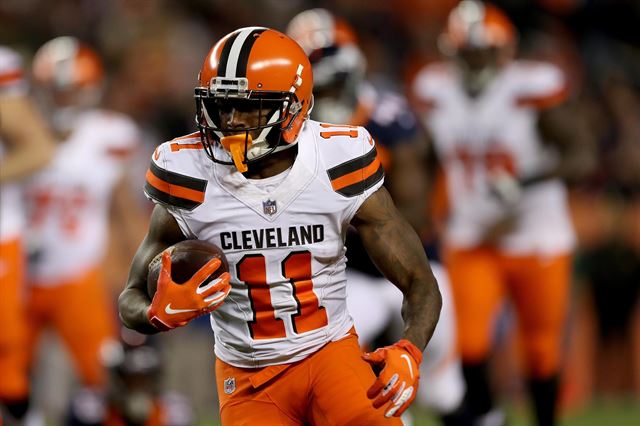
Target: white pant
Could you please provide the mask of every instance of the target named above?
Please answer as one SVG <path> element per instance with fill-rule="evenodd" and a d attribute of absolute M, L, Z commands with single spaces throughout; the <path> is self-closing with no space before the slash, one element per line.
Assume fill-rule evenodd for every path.
<path fill-rule="evenodd" d="M 461 402 L 465 391 L 465 386 L 461 370 L 460 359 L 456 352 L 456 344 L 454 308 L 447 274 L 443 267 L 432 262 L 431 267 L 438 282 L 443 301 L 440 318 L 434 333 L 425 351 L 421 369 L 421 378 L 417 399 L 420 403 L 430 407 L 439 413 L 446 414 L 457 408 Z M 363 346 L 368 344 L 391 323 L 392 329 L 399 339 L 402 332 L 402 323 L 401 310 L 403 297 L 398 288 L 384 278 L 373 277 L 351 268 L 347 268 L 347 301 L 348 309 L 354 321 L 360 344 Z"/>

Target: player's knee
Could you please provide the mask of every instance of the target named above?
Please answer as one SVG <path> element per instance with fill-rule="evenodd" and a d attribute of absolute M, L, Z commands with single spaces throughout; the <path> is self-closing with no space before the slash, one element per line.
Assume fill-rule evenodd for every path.
<path fill-rule="evenodd" d="M 559 343 L 553 338 L 547 337 L 531 338 L 526 344 L 526 348 L 527 368 L 529 377 L 538 378 L 548 377 L 556 373 L 559 367 Z"/>

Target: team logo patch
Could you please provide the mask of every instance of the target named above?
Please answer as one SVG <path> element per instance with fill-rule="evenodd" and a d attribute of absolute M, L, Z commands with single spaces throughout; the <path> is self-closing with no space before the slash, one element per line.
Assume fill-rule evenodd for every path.
<path fill-rule="evenodd" d="M 231 377 L 230 378 L 226 378 L 224 381 L 224 393 L 227 394 L 231 394 L 235 391 L 236 387 L 236 385 L 235 378 Z"/>
<path fill-rule="evenodd" d="M 264 213 L 270 215 L 270 216 L 274 215 L 277 211 L 277 208 L 276 201 L 272 200 L 265 200 L 267 201 L 263 201 L 263 209 Z"/>

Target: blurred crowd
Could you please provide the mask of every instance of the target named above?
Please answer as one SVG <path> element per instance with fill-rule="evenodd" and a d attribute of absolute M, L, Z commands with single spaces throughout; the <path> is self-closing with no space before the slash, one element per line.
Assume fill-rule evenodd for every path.
<path fill-rule="evenodd" d="M 571 210 L 579 241 L 575 263 L 563 386 L 560 399 L 566 409 L 574 408 L 599 397 L 640 398 L 640 188 L 640 40 L 637 29 L 640 22 L 640 2 L 629 0 L 495 0 L 518 27 L 518 57 L 541 59 L 555 63 L 569 75 L 572 103 L 586 124 L 587 139 L 596 141 L 597 161 L 594 171 L 587 178 L 569 183 Z M 35 51 L 53 37 L 68 35 L 77 37 L 95 49 L 103 59 L 106 77 L 103 106 L 130 116 L 140 128 L 144 147 L 128 181 L 137 197 L 134 208 L 150 212 L 151 206 L 141 192 L 149 157 L 158 143 L 195 131 L 193 90 L 201 62 L 214 41 L 238 27 L 260 25 L 282 30 L 297 12 L 313 7 L 324 7 L 344 17 L 354 28 L 366 57 L 369 77 L 383 76 L 404 92 L 421 66 L 439 59 L 438 41 L 448 13 L 458 2 L 454 0 L 367 0 L 290 0 L 59 0 L 54 2 L 39 0 L 3 0 L 0 4 L 0 43 L 19 51 L 28 70 Z M 205 320 L 160 340 L 166 352 L 165 385 L 190 397 L 199 417 L 215 416 L 215 390 L 210 359 L 212 339 Z M 127 241 L 109 255 L 108 282 L 114 300 L 124 283 L 129 261 L 142 235 L 134 235 L 133 241 Z M 495 380 L 505 394 L 517 395 L 522 386 L 512 382 L 519 362 L 511 362 L 495 373 Z M 504 341 L 496 362 L 518 353 L 517 344 Z M 48 371 L 39 382 L 45 388 L 61 378 Z M 189 371 L 187 364 L 203 366 L 200 374 Z M 198 348 L 199 356 L 188 352 L 189 347 Z"/>

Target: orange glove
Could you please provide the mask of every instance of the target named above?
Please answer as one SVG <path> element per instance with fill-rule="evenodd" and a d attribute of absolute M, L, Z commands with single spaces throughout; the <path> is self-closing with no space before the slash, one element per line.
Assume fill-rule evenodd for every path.
<path fill-rule="evenodd" d="M 362 358 L 374 366 L 382 368 L 375 382 L 367 391 L 367 398 L 374 399 L 373 404 L 374 408 L 379 408 L 391 400 L 385 412 L 385 417 L 400 416 L 408 407 L 415 398 L 419 381 L 419 366 L 422 360 L 422 352 L 412 343 L 405 338 L 392 345 L 380 348 L 373 352 L 363 354 Z"/>
<path fill-rule="evenodd" d="M 157 329 L 164 331 L 185 325 L 192 320 L 202 315 L 208 314 L 216 309 L 221 305 L 231 289 L 229 272 L 225 272 L 211 282 L 201 285 L 221 266 L 221 261 L 217 258 L 212 259 L 204 265 L 184 284 L 176 284 L 171 277 L 171 265 L 170 250 L 165 250 L 162 254 L 162 263 L 158 279 L 157 290 L 147 311 L 147 318 Z"/>

